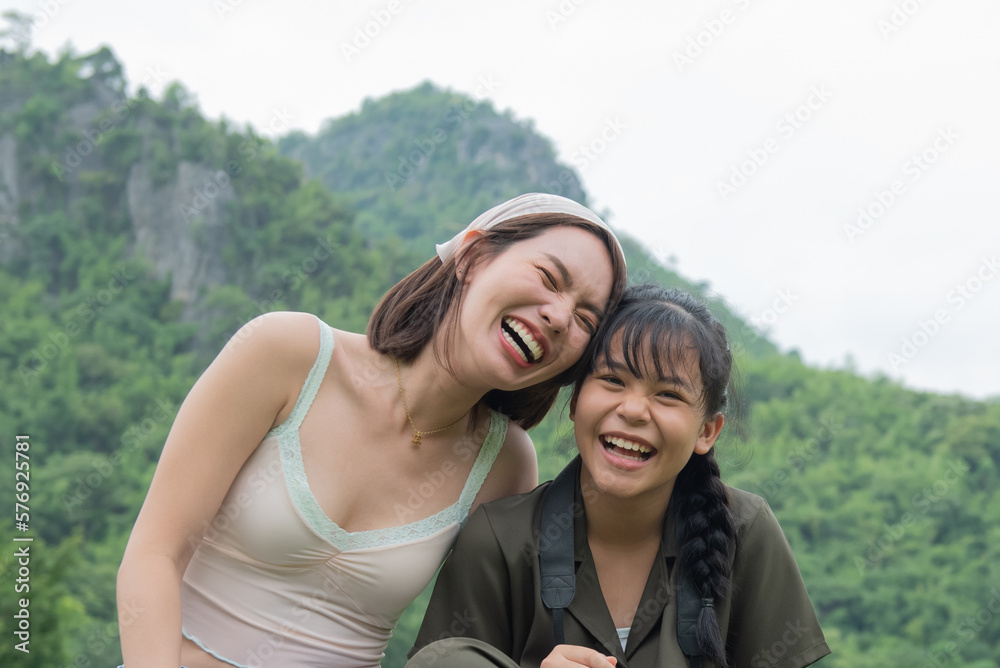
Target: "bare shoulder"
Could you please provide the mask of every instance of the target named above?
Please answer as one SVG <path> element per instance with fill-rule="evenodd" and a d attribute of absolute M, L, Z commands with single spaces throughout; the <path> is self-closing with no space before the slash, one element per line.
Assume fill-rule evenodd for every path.
<path fill-rule="evenodd" d="M 231 338 L 224 348 L 224 352 L 271 357 L 281 357 L 284 362 L 309 359 L 311 364 L 319 350 L 319 335 L 321 323 L 316 316 L 307 313 L 278 311 L 266 313 L 258 316 L 243 325 Z"/>
<path fill-rule="evenodd" d="M 238 330 L 193 386 L 179 409 L 166 439 L 150 488 L 129 542 L 130 550 L 134 540 L 141 554 L 166 554 L 180 566 L 185 565 L 193 547 L 188 537 L 200 536 L 216 512 L 240 469 L 272 428 L 281 423 L 290 412 L 303 382 L 314 362 L 320 346 L 320 324 L 315 316 L 302 313 L 275 312 L 256 317 Z"/>
<path fill-rule="evenodd" d="M 482 503 L 530 491 L 538 485 L 538 472 L 537 455 L 532 440 L 524 430 L 514 423 L 510 421 L 503 444 L 491 470 L 476 501 Z"/>
<path fill-rule="evenodd" d="M 511 469 L 509 472 L 512 479 L 517 479 L 519 483 L 519 489 L 515 490 L 512 494 L 530 491 L 538 485 L 538 475 L 537 454 L 533 442 L 524 429 L 510 421 L 500 455 L 506 454 L 505 465 Z"/>
<path fill-rule="evenodd" d="M 280 388 L 285 396 L 284 407 L 274 424 L 279 424 L 291 409 L 302 383 L 312 367 L 319 352 L 321 327 L 327 327 L 315 316 L 307 312 L 268 312 L 256 317 L 245 324 L 232 336 L 213 365 L 221 364 L 223 369 L 237 367 L 252 371 L 250 375 L 265 379 L 271 387 Z"/>

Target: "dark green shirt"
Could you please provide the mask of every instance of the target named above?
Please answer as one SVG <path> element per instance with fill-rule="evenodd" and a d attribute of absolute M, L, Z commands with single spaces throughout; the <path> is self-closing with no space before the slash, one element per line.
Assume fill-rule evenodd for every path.
<path fill-rule="evenodd" d="M 539 666 L 555 645 L 552 613 L 541 601 L 537 545 L 548 538 L 539 534 L 542 495 L 549 482 L 531 492 L 483 505 L 472 515 L 440 573 L 412 653 L 436 640 L 456 636 L 475 638 L 492 645 L 523 666 Z M 796 668 L 810 664 L 830 653 L 789 545 L 768 505 L 761 497 L 729 487 L 737 531 L 733 568 L 733 595 L 715 603 L 731 666 Z M 688 666 L 676 640 L 676 620 L 674 523 L 668 508 L 659 554 L 650 572 L 624 651 L 603 597 L 587 539 L 578 481 L 576 512 L 561 522 L 565 527 L 573 522 L 577 593 L 565 612 L 565 637 L 568 644 L 582 645 L 618 658 L 618 667 Z M 715 668 L 715 664 L 705 661 L 702 668 Z"/>

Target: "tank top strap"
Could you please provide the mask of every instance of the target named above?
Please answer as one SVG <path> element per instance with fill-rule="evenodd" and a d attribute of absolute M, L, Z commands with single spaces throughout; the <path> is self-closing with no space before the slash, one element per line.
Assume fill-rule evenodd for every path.
<path fill-rule="evenodd" d="M 491 416 L 490 427 L 458 501 L 455 506 L 462 527 L 468 519 L 469 510 L 489 472 L 505 440 L 509 421 L 508 417 L 490 408 Z"/>
<path fill-rule="evenodd" d="M 279 434 L 289 431 L 296 431 L 301 425 L 318 391 L 330 362 L 334 346 L 333 332 L 329 326 L 316 316 L 320 332 L 320 347 L 315 361 L 303 385 L 292 411 L 283 423 L 274 429 L 272 433 Z"/>

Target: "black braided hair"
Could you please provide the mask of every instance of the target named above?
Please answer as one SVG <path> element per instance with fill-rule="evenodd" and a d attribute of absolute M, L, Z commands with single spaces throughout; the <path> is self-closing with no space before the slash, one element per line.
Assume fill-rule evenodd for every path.
<path fill-rule="evenodd" d="M 706 418 L 723 411 L 727 404 L 733 362 L 724 326 L 711 314 L 706 305 L 685 292 L 653 285 L 638 285 L 627 288 L 618 308 L 605 320 L 597 337 L 591 369 L 601 361 L 610 364 L 618 343 L 625 363 L 636 377 L 660 377 L 689 351 L 697 354 L 703 386 L 702 401 L 703 414 Z M 694 454 L 676 479 L 671 497 L 672 514 L 676 517 L 679 577 L 686 577 L 700 593 L 702 604 L 695 635 L 703 656 L 724 668 L 727 664 L 725 645 L 714 604 L 728 596 L 731 586 L 731 557 L 735 541 L 736 527 L 713 448 L 705 455 Z M 742 413 L 742 406 L 736 405 L 736 413 Z M 651 360 L 653 369 L 646 368 Z"/>
<path fill-rule="evenodd" d="M 694 454 L 676 479 L 671 501 L 675 506 L 680 575 L 692 581 L 702 597 L 702 607 L 697 622 L 696 637 L 704 655 L 721 667 L 726 667 L 725 640 L 722 636 L 714 602 L 727 598 L 731 587 L 731 558 L 736 532 L 735 523 L 729 505 L 728 493 L 720 478 L 720 471 L 712 450 L 704 455 Z"/>

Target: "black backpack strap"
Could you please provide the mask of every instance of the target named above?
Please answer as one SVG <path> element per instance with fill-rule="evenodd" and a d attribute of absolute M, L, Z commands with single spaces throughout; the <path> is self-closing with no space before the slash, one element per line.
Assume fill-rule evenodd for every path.
<path fill-rule="evenodd" d="M 682 569 L 678 572 L 677 583 L 677 638 L 680 648 L 690 659 L 690 668 L 698 668 L 701 664 L 701 648 L 696 635 L 697 622 L 703 605 L 702 597 L 695 586 Z"/>
<path fill-rule="evenodd" d="M 573 524 L 576 481 L 580 470 L 580 460 L 579 455 L 558 475 L 545 492 L 543 499 L 539 536 L 539 550 L 541 597 L 544 604 L 553 611 L 556 644 L 565 644 L 563 609 L 569 605 L 575 594 L 574 528 Z M 571 519 L 568 523 L 557 521 L 560 516 Z"/>
<path fill-rule="evenodd" d="M 579 455 L 561 471 L 544 493 L 539 534 L 539 550 L 541 597 L 545 606 L 553 611 L 554 631 L 556 644 L 564 644 L 564 610 L 574 598 L 575 590 L 574 523 L 575 515 L 574 510 L 576 482 L 579 476 L 581 461 Z M 701 649 L 696 636 L 697 621 L 703 604 L 702 597 L 695 586 L 681 570 L 678 574 L 677 608 L 677 637 L 680 648 L 690 661 L 690 668 L 699 668 L 702 662 Z"/>

